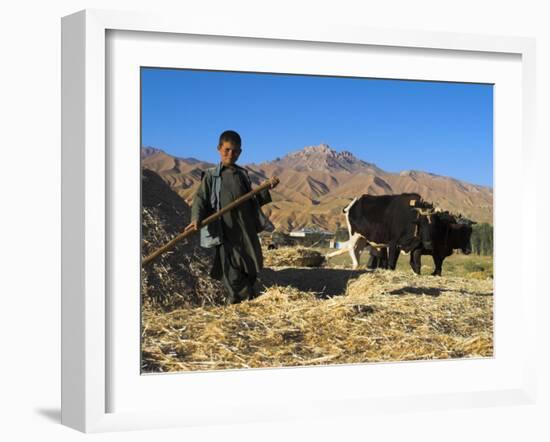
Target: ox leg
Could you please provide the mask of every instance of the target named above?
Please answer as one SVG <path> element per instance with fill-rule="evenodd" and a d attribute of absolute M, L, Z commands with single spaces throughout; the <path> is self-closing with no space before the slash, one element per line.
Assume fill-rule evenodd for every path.
<path fill-rule="evenodd" d="M 377 257 L 373 254 L 372 250 L 371 250 L 368 261 L 367 266 L 368 269 L 372 269 L 373 270 L 377 268 L 378 262 L 376 261 L 378 261 Z"/>
<path fill-rule="evenodd" d="M 435 268 L 433 274 L 432 272 L 432 276 L 441 276 L 443 259 L 445 258 L 435 254 L 434 253 L 433 258 Z"/>
<path fill-rule="evenodd" d="M 400 251 L 399 247 L 395 245 L 390 245 L 388 248 L 388 265 L 389 269 L 394 270 L 395 270 Z"/>
<path fill-rule="evenodd" d="M 325 255 L 325 258 L 330 258 L 341 255 L 341 254 L 350 253 L 354 246 L 356 242 L 360 236 L 356 234 L 355 234 L 351 236 L 349 240 L 343 243 L 342 244 L 340 249 Z"/>
<path fill-rule="evenodd" d="M 358 261 L 354 247 L 349 250 L 350 257 L 352 261 L 352 269 L 357 269 L 358 267 Z"/>
<path fill-rule="evenodd" d="M 354 241 L 353 245 L 350 249 L 350 255 L 353 263 L 352 266 L 353 269 L 357 269 L 359 265 L 359 261 L 362 250 L 366 247 L 367 243 L 365 238 L 357 236 Z"/>
<path fill-rule="evenodd" d="M 380 254 L 378 260 L 378 264 L 380 268 L 384 269 L 388 269 L 388 249 L 387 247 L 383 247 L 382 249 L 381 247 Z M 396 253 L 396 256 L 399 256 L 399 253 Z"/>
<path fill-rule="evenodd" d="M 413 250 L 410 253 L 410 264 L 413 271 L 415 273 L 419 275 L 421 274 L 421 258 L 422 250 L 423 249 L 420 248 Z"/>
<path fill-rule="evenodd" d="M 328 259 L 348 252 L 349 248 L 348 246 L 343 246 L 342 248 L 334 252 L 332 252 L 324 256 Z"/>
<path fill-rule="evenodd" d="M 369 260 L 367 263 L 367 269 L 373 270 L 377 268 L 378 266 L 378 259 L 376 255 L 376 250 L 372 247 L 368 247 L 369 253 Z"/>
<path fill-rule="evenodd" d="M 354 247 L 353 248 L 353 268 L 355 269 L 360 266 L 359 265 L 359 260 L 361 257 L 361 253 L 366 246 L 367 248 L 367 241 L 364 237 L 359 237 L 355 243 Z"/>
<path fill-rule="evenodd" d="M 357 268 L 358 264 L 358 262 L 355 253 L 355 248 L 357 243 L 359 239 L 359 237 L 360 236 L 354 235 L 349 239 L 348 244 L 346 250 L 349 254 L 352 261 L 352 267 L 353 269 Z"/>

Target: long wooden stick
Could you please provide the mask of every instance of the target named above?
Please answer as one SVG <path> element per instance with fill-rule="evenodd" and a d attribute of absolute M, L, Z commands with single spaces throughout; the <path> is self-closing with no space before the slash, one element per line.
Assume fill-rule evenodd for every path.
<path fill-rule="evenodd" d="M 200 222 L 199 228 L 205 226 L 218 219 L 226 213 L 250 199 L 260 192 L 271 187 L 272 183 L 270 179 L 268 181 L 237 199 L 217 212 L 211 215 Z M 167 251 L 173 248 L 175 244 L 198 230 L 191 229 L 189 230 L 184 230 L 167 243 L 156 250 L 142 260 L 142 265 L 146 265 Z"/>

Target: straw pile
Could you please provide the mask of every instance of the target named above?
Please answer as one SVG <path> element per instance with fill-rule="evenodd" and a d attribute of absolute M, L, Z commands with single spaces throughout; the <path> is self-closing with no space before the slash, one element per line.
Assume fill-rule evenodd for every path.
<path fill-rule="evenodd" d="M 493 355 L 493 309 L 492 282 L 454 277 L 411 276 L 408 272 L 375 271 L 365 273 L 350 282 L 342 295 L 324 299 L 312 292 L 304 292 L 291 287 L 273 286 L 265 289 L 262 295 L 254 300 L 225 307 L 188 308 L 175 310 L 168 314 L 149 308 L 143 310 L 142 372 L 167 372 L 189 370 L 202 370 L 294 366 L 473 357 L 488 357 Z M 322 271 L 312 268 L 309 272 Z"/>
<path fill-rule="evenodd" d="M 207 250 L 199 247 L 197 233 L 181 241 L 173 249 L 141 269 L 141 284 L 142 302 L 144 306 L 149 305 L 170 309 L 188 306 L 220 305 L 225 303 L 225 295 L 221 283 L 209 277 L 211 258 Z M 147 169 L 142 169 L 142 257 L 145 257 L 177 235 L 190 222 L 190 209 L 179 195 L 172 190 L 156 173 Z"/>
<path fill-rule="evenodd" d="M 319 252 L 310 248 L 300 247 L 281 247 L 281 248 L 269 250 L 265 249 L 263 251 L 265 265 L 271 267 L 289 266 L 298 267 L 316 267 L 321 265 L 324 260 L 324 256 Z"/>

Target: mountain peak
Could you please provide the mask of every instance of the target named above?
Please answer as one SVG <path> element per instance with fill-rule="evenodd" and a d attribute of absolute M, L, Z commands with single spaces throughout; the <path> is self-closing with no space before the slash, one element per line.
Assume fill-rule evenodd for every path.
<path fill-rule="evenodd" d="M 322 143 L 316 146 L 308 146 L 304 147 L 301 151 L 298 152 L 303 152 L 317 154 L 321 154 L 334 155 L 338 153 L 327 144 Z"/>
<path fill-rule="evenodd" d="M 147 158 L 158 153 L 165 153 L 163 150 L 152 146 L 142 146 L 141 149 L 141 157 L 142 159 Z"/>
<path fill-rule="evenodd" d="M 307 146 L 298 151 L 292 152 L 283 157 L 272 162 L 270 164 L 299 171 L 320 171 L 335 172 L 339 171 L 354 172 L 359 172 L 363 169 L 373 172 L 376 168 L 373 164 L 367 163 L 357 158 L 349 151 L 338 151 L 332 148 L 328 144 L 323 143 L 312 146 Z"/>

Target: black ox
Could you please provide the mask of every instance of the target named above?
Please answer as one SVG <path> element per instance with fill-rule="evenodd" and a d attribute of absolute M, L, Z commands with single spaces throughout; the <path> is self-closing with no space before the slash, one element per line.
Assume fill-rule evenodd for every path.
<path fill-rule="evenodd" d="M 431 255 L 434 262 L 434 267 L 433 276 L 441 276 L 442 270 L 442 265 L 445 258 L 451 255 L 455 249 L 461 250 L 465 254 L 471 254 L 471 243 L 472 225 L 476 224 L 475 222 L 459 216 L 457 217 L 447 212 L 436 212 L 430 216 L 430 231 L 429 235 L 432 243 L 430 248 L 420 247 L 413 249 L 410 253 L 410 263 L 411 267 L 415 273 L 421 274 L 421 255 Z M 371 250 L 371 255 L 369 259 L 370 268 L 388 268 L 379 257 L 389 252 L 382 250 Z M 397 249 L 392 255 L 396 260 L 399 256 L 399 252 Z M 396 262 L 391 264 L 393 269 L 396 265 Z"/>
<path fill-rule="evenodd" d="M 385 248 L 389 251 L 387 258 L 382 255 L 381 261 L 386 262 L 390 269 L 395 269 L 399 250 L 410 251 L 423 248 L 428 249 L 432 248 L 431 239 L 430 214 L 433 213 L 433 205 L 423 201 L 420 195 L 416 193 L 403 193 L 405 194 L 373 196 L 366 194 L 354 199 L 343 211 L 346 218 L 350 238 L 343 248 L 325 256 L 329 258 L 349 251 L 353 264 L 353 268 L 357 268 L 361 252 L 367 246 L 381 250 Z"/>
<path fill-rule="evenodd" d="M 415 273 L 420 274 L 421 262 L 421 255 L 431 255 L 433 259 L 435 268 L 431 275 L 437 276 L 441 276 L 442 270 L 442 265 L 445 258 L 451 255 L 455 249 L 461 250 L 462 254 L 471 254 L 471 242 L 472 226 L 476 222 L 461 217 L 457 217 L 446 212 L 432 214 L 431 232 L 432 244 L 430 248 L 424 247 L 420 247 L 411 251 L 410 256 L 410 263 L 412 268 Z"/>

